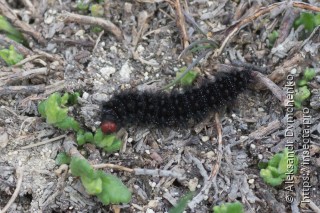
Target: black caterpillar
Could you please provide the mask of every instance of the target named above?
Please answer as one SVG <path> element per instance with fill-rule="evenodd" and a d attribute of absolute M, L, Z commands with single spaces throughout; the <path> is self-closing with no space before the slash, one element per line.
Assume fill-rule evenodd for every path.
<path fill-rule="evenodd" d="M 170 93 L 160 92 L 145 92 L 127 91 L 114 95 L 109 101 L 102 103 L 102 111 L 101 128 L 103 132 L 107 134 L 117 131 L 120 127 L 132 124 L 145 125 L 153 125 L 162 127 L 179 126 L 186 124 L 192 119 L 197 122 L 201 121 L 208 113 L 218 111 L 225 105 L 233 101 L 237 95 L 246 89 L 248 84 L 252 77 L 252 71 L 233 71 L 229 72 L 220 72 L 215 76 L 215 80 L 204 83 L 200 87 L 188 89 L 183 93 L 174 92 Z"/>

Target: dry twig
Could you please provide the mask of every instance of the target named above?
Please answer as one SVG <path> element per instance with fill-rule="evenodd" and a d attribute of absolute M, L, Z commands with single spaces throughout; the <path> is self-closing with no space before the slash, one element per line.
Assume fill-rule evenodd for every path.
<path fill-rule="evenodd" d="M 22 150 L 31 148 L 47 144 L 58 140 L 62 139 L 66 137 L 66 135 L 62 135 L 58 136 L 54 138 L 52 138 L 48 140 L 33 144 L 22 147 L 19 149 L 23 149 Z"/>
<path fill-rule="evenodd" d="M 176 14 L 176 19 L 177 25 L 180 30 L 182 38 L 183 47 L 186 48 L 189 44 L 189 39 L 186 31 L 185 22 L 185 18 L 181 7 L 180 0 L 167 0 L 167 1 L 171 6 L 175 8 Z"/>
<path fill-rule="evenodd" d="M 222 141 L 222 130 L 219 118 L 219 114 L 217 112 L 215 115 L 215 119 L 218 135 L 218 145 L 217 160 L 216 164 L 212 167 L 210 174 L 207 180 L 205 178 L 204 183 L 204 184 L 200 192 L 189 202 L 188 206 L 192 209 L 194 209 L 198 203 L 200 203 L 208 193 L 213 183 L 214 184 L 216 180 L 216 179 L 221 163 L 223 151 L 222 150 L 223 146 Z"/>
<path fill-rule="evenodd" d="M 60 169 L 62 173 L 61 173 L 59 178 L 58 181 L 57 186 L 54 193 L 48 197 L 46 201 L 45 201 L 41 207 L 43 212 L 47 208 L 46 207 L 53 202 L 54 202 L 55 198 L 62 192 L 66 183 L 66 180 L 65 182 L 68 172 L 68 166 L 64 164 L 63 164 L 58 168 Z"/>
<path fill-rule="evenodd" d="M 23 169 L 22 167 L 18 167 L 16 170 L 17 178 L 17 183 L 16 188 L 13 194 L 12 195 L 12 196 L 6 205 L 1 211 L 0 209 L 0 213 L 5 213 L 10 207 L 13 203 L 17 197 L 19 193 L 22 183 L 23 177 Z"/>
<path fill-rule="evenodd" d="M 46 43 L 45 42 L 45 40 L 43 37 L 39 32 L 35 30 L 29 25 L 19 20 L 19 19 L 14 12 L 9 6 L 6 2 L 5 0 L 0 0 L 0 13 L 10 20 L 13 25 L 18 28 L 21 29 L 22 32 L 32 36 L 35 40 L 42 44 Z"/>
<path fill-rule="evenodd" d="M 65 23 L 74 22 L 78 23 L 79 24 L 86 24 L 95 26 L 99 26 L 103 28 L 106 32 L 111 32 L 118 40 L 122 40 L 123 38 L 121 30 L 114 24 L 110 21 L 102 18 L 97 17 L 93 17 L 82 15 L 71 13 L 64 11 L 60 16 Z"/>
<path fill-rule="evenodd" d="M 20 94 L 30 94 L 41 93 L 45 91 L 45 85 L 43 84 L 39 85 L 31 86 L 8 86 L 0 87 L 0 97 L 5 95 Z"/>
<path fill-rule="evenodd" d="M 266 14 L 271 12 L 273 10 L 284 6 L 288 6 L 288 1 L 284 1 L 282 2 L 272 4 L 267 7 L 265 7 L 261 8 L 252 15 L 249 16 L 237 22 L 225 30 L 227 34 L 225 38 L 222 42 L 220 48 L 215 52 L 215 56 L 219 56 L 222 52 L 227 44 L 236 33 L 241 29 L 256 19 Z M 299 8 L 313 11 L 318 12 L 320 12 L 320 8 L 306 3 L 298 2 L 294 1 L 291 6 Z"/>
<path fill-rule="evenodd" d="M 255 71 L 253 72 L 255 75 L 255 79 L 257 80 L 269 89 L 275 96 L 278 100 L 280 100 L 282 105 L 285 106 L 288 102 L 288 100 L 285 91 L 284 91 L 277 85 L 271 80 L 259 72 Z"/>
<path fill-rule="evenodd" d="M 47 73 L 47 68 L 45 67 L 43 68 L 38 68 L 25 71 L 17 72 L 1 77 L 0 78 L 0 86 L 10 85 L 12 83 L 21 80 L 25 80 L 25 79 L 34 77 L 40 75 L 46 75 Z"/>
<path fill-rule="evenodd" d="M 13 40 L 12 40 L 5 36 L 1 34 L 0 35 L 0 44 L 9 45 L 7 46 L 13 45 L 16 50 L 24 56 L 25 56 L 25 57 L 29 55 L 30 56 L 34 54 L 31 50 L 25 47 L 21 44 Z"/>

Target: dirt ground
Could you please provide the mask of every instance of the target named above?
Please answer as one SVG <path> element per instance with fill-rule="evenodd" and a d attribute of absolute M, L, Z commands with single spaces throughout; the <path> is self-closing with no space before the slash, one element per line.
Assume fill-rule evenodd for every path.
<path fill-rule="evenodd" d="M 92 19 L 89 11 L 78 11 L 76 1 L 64 0 L 48 0 L 32 1 L 0 0 L 0 12 L 23 32 L 29 44 L 28 48 L 13 42 L 15 48 L 28 59 L 17 66 L 8 67 L 1 61 L 0 79 L 0 210 L 6 206 L 12 196 L 17 197 L 6 212 L 168 212 L 188 191 L 194 191 L 194 195 L 185 212 L 212 212 L 212 207 L 221 203 L 239 201 L 244 204 L 245 212 L 320 212 L 320 121 L 319 27 L 308 37 L 303 35 L 303 27 L 293 29 L 292 24 L 302 11 L 320 11 L 320 3 L 314 0 L 299 2 L 263 0 L 256 1 L 234 0 L 205 1 L 201 0 L 186 1 L 166 0 L 129 0 L 125 1 L 107 0 L 102 4 L 104 9 L 103 19 Z M 213 77 L 216 72 L 244 67 L 262 73 L 250 84 L 250 88 L 217 115 L 213 114 L 200 123 L 188 128 L 162 128 L 129 126 L 117 133 L 124 145 L 118 153 L 108 154 L 90 144 L 78 148 L 79 152 L 93 164 L 108 163 L 133 168 L 151 169 L 155 175 L 159 169 L 169 171 L 170 176 L 139 175 L 115 169 L 105 168 L 106 172 L 117 175 L 132 192 L 132 200 L 129 204 L 103 206 L 96 197 L 87 195 L 80 180 L 56 165 L 55 160 L 58 153 L 63 151 L 67 133 L 48 124 L 38 115 L 37 104 L 54 92 L 81 92 L 79 103 L 68 110 L 80 122 L 83 128 L 94 131 L 99 127 L 101 102 L 109 99 L 117 92 L 128 89 L 157 91 L 174 80 L 178 71 L 202 55 L 202 59 L 192 68 L 200 74 L 193 86 L 201 84 L 202 80 Z M 259 174 L 258 163 L 269 159 L 274 154 L 282 150 L 289 143 L 286 135 L 288 120 L 286 85 L 288 75 L 294 76 L 295 81 L 308 67 L 315 68 L 317 75 L 308 85 L 311 91 L 311 98 L 304 104 L 305 110 L 294 109 L 294 137 L 289 139 L 294 142 L 294 148 L 306 170 L 300 170 L 292 182 L 274 188 L 264 183 Z M 216 47 L 204 54 L 207 49 L 188 52 L 180 57 L 183 50 L 193 43 L 205 39 L 215 40 Z M 303 133 L 307 127 L 310 131 L 310 147 L 306 150 L 303 145 Z M 269 36 L 274 30 L 278 30 L 279 36 L 272 46 Z M 1 34 L 0 45 L 8 47 L 11 42 Z M 304 152 L 309 150 L 310 161 L 303 161 Z M 105 31 L 93 32 L 96 25 Z M 303 124 L 308 114 L 310 125 Z M 177 84 L 174 89 L 184 91 Z M 179 179 L 171 174 L 179 174 Z M 18 186 L 18 194 L 13 194 Z"/>

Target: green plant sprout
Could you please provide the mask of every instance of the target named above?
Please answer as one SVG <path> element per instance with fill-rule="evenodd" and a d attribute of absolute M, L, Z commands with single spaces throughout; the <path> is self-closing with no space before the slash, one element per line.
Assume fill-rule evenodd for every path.
<path fill-rule="evenodd" d="M 62 97 L 59 93 L 53 93 L 45 100 L 41 102 L 38 106 L 38 110 L 42 117 L 46 118 L 46 122 L 50 124 L 63 130 L 71 129 L 77 132 L 78 131 L 80 130 L 80 126 L 78 122 L 74 120 L 74 118 L 68 116 L 68 109 L 66 106 L 68 102 L 69 98 L 69 93 L 65 93 Z"/>
<path fill-rule="evenodd" d="M 298 87 L 295 94 L 294 95 L 294 99 L 295 107 L 299 109 L 302 107 L 302 103 L 310 97 L 311 93 L 308 87 L 307 86 L 308 82 L 309 82 L 314 78 L 316 74 L 315 70 L 311 68 L 307 68 L 304 73 L 302 79 L 297 82 Z"/>
<path fill-rule="evenodd" d="M 239 202 L 236 202 L 232 203 L 225 203 L 218 206 L 214 206 L 213 208 L 213 212 L 216 213 L 242 213 L 244 212 L 243 207 L 243 205 Z"/>
<path fill-rule="evenodd" d="M 188 71 L 187 74 L 180 79 L 178 78 L 184 73 L 184 71 L 188 68 L 184 67 L 181 67 L 183 68 L 180 68 L 179 73 L 178 71 L 176 75 L 176 79 L 179 79 L 178 83 L 179 82 L 182 86 L 190 86 L 196 78 L 198 74 L 198 73 L 192 70 Z"/>
<path fill-rule="evenodd" d="M 91 0 L 77 0 L 77 9 L 81 11 L 87 11 L 89 8 L 89 6 L 91 2 Z"/>
<path fill-rule="evenodd" d="M 193 196 L 193 194 L 194 193 L 190 192 L 188 194 L 184 196 L 180 199 L 179 200 L 176 206 L 170 209 L 169 212 L 170 213 L 180 213 L 184 212 L 184 211 L 186 208 L 189 200 L 191 200 Z"/>
<path fill-rule="evenodd" d="M 302 107 L 302 103 L 310 97 L 311 93 L 307 86 L 301 86 L 303 87 L 298 87 L 298 89 L 297 89 L 295 94 L 294 95 L 294 103 L 296 108 L 301 109 Z"/>
<path fill-rule="evenodd" d="M 318 26 L 320 25 L 320 13 L 315 14 L 311 13 L 304 12 L 300 14 L 299 19 L 298 17 L 294 24 L 294 27 L 297 28 L 301 25 L 303 25 L 306 33 L 309 34 Z"/>
<path fill-rule="evenodd" d="M 279 35 L 278 31 L 275 30 L 273 31 L 268 35 L 269 45 L 271 48 L 273 46 L 276 40 L 279 36 Z"/>
<path fill-rule="evenodd" d="M 92 16 L 97 17 L 103 17 L 104 15 L 104 7 L 102 5 L 98 4 L 92 4 L 90 8 L 91 14 Z"/>
<path fill-rule="evenodd" d="M 109 153 L 115 152 L 121 148 L 122 142 L 113 135 L 104 135 L 100 128 L 95 133 L 87 132 L 80 128 L 80 124 L 73 118 L 68 115 L 68 109 L 67 105 L 73 105 L 77 103 L 77 98 L 79 97 L 79 93 L 70 94 L 66 92 L 62 97 L 60 93 L 53 93 L 45 100 L 39 103 L 38 110 L 42 117 L 46 119 L 46 122 L 54 126 L 63 130 L 72 130 L 76 132 L 77 136 L 76 138 L 78 145 L 82 145 L 85 143 L 92 143 L 101 148 L 105 151 Z"/>
<path fill-rule="evenodd" d="M 106 174 L 106 173 L 100 170 L 97 171 L 93 169 L 93 167 L 89 164 L 87 160 L 77 157 L 72 157 L 70 167 L 72 175 L 80 177 L 82 183 L 84 187 L 88 194 L 92 195 L 96 195 L 101 202 L 105 205 L 112 204 L 128 203 L 131 199 L 131 193 L 126 186 L 122 183 L 120 179 L 110 174 Z"/>
<path fill-rule="evenodd" d="M 24 59 L 23 55 L 22 55 L 17 52 L 16 51 L 13 45 L 11 45 L 10 44 L 9 49 L 4 49 L 0 50 L 0 56 L 5 62 L 8 66 L 11 66 L 16 64 L 22 60 Z"/>
<path fill-rule="evenodd" d="M 10 24 L 4 16 L 0 15 L 0 31 L 5 32 L 6 36 L 15 41 L 22 44 L 27 45 L 27 43 L 23 35 Z"/>
<path fill-rule="evenodd" d="M 298 170 L 298 157 L 294 154 L 295 153 L 290 151 L 286 148 L 281 152 L 276 154 L 269 160 L 267 164 L 261 164 L 259 165 L 261 170 L 260 175 L 266 183 L 272 186 L 277 186 L 281 185 L 284 180 L 286 179 L 288 171 L 289 172 L 293 172 L 291 173 L 296 174 Z"/>
<path fill-rule="evenodd" d="M 105 151 L 109 153 L 115 152 L 116 151 L 120 149 L 123 143 L 112 134 L 108 135 L 104 135 L 100 128 L 95 132 L 94 136 L 91 132 L 86 132 L 82 130 L 78 131 L 77 134 L 77 141 L 78 145 L 82 145 L 85 143 L 92 143 L 96 145 L 97 147 L 101 148 Z"/>
<path fill-rule="evenodd" d="M 56 165 L 69 164 L 70 164 L 71 160 L 70 156 L 66 154 L 68 153 L 65 152 L 60 152 L 56 157 L 56 161 L 55 159 Z"/>

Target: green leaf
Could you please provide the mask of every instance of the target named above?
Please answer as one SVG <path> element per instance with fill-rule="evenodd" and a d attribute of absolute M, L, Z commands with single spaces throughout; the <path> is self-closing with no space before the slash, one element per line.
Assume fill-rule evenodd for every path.
<path fill-rule="evenodd" d="M 258 168 L 261 169 L 266 169 L 268 165 L 268 162 L 262 161 L 261 160 L 258 164 Z"/>
<path fill-rule="evenodd" d="M 56 156 L 56 160 L 55 161 L 57 165 L 68 164 L 70 164 L 71 159 L 69 155 L 68 156 L 66 152 L 61 152 Z"/>
<path fill-rule="evenodd" d="M 269 166 L 277 168 L 281 159 L 283 154 L 282 153 L 278 153 L 276 154 L 269 160 L 268 164 Z"/>
<path fill-rule="evenodd" d="M 59 106 L 66 106 L 66 105 L 68 102 L 69 97 L 69 93 L 64 93 L 64 94 L 61 98 L 61 104 L 60 102 Z"/>
<path fill-rule="evenodd" d="M 102 182 L 101 178 L 97 177 L 96 179 L 93 179 L 83 175 L 82 177 L 81 175 L 81 181 L 88 194 L 95 195 L 100 194 L 102 191 Z"/>
<path fill-rule="evenodd" d="M 94 17 L 103 17 L 104 15 L 104 7 L 102 5 L 98 4 L 93 4 L 90 9 L 91 11 L 91 15 Z"/>
<path fill-rule="evenodd" d="M 80 146 L 84 144 L 85 144 L 86 141 L 85 138 L 84 134 L 80 132 L 77 133 L 77 139 L 76 137 L 77 143 L 79 146 Z"/>
<path fill-rule="evenodd" d="M 280 186 L 287 176 L 287 170 L 293 166 L 293 173 L 295 174 L 297 173 L 298 165 L 298 158 L 295 154 L 291 152 L 286 148 L 282 152 L 275 154 L 272 158 L 268 163 L 268 167 L 265 169 L 261 169 L 260 174 L 260 175 L 266 183 L 267 183 L 272 186 Z"/>
<path fill-rule="evenodd" d="M 186 86 L 190 86 L 196 78 L 198 74 L 198 73 L 192 70 L 190 70 L 184 77 L 179 80 L 181 81 L 179 81 L 181 85 Z M 176 75 L 176 78 L 180 78 L 178 77 L 181 76 L 186 69 L 186 67 L 182 67 Z"/>
<path fill-rule="evenodd" d="M 84 135 L 86 143 L 87 142 L 88 142 L 92 143 L 94 139 L 93 134 L 90 132 L 86 132 Z"/>
<path fill-rule="evenodd" d="M 287 172 L 288 168 L 288 158 L 289 158 L 288 156 L 289 152 L 287 148 L 285 149 L 284 149 L 282 157 L 280 160 L 278 167 L 278 170 L 279 174 L 283 174 L 283 173 Z"/>
<path fill-rule="evenodd" d="M 97 174 L 96 173 L 92 167 L 88 162 L 86 159 L 84 159 L 77 157 L 72 157 L 71 160 L 70 167 L 72 175 L 77 176 L 85 176 L 92 179 L 96 179 L 97 178 Z"/>
<path fill-rule="evenodd" d="M 83 11 L 87 11 L 89 9 L 89 5 L 91 2 L 91 0 L 77 0 L 77 9 Z"/>
<path fill-rule="evenodd" d="M 38 110 L 41 116 L 44 118 L 46 117 L 45 108 L 47 103 L 45 99 L 44 101 L 41 101 L 38 105 Z"/>
<path fill-rule="evenodd" d="M 308 88 L 307 86 L 302 86 L 304 87 L 299 87 L 297 91 L 294 96 L 295 105 L 297 108 L 301 107 L 302 102 L 306 100 L 310 97 L 311 93 Z"/>
<path fill-rule="evenodd" d="M 4 16 L 0 15 L 0 31 L 4 31 L 8 37 L 12 39 L 19 43 L 26 44 L 26 41 L 22 34 L 17 30 L 8 22 Z"/>
<path fill-rule="evenodd" d="M 77 121 L 76 122 L 74 118 L 67 116 L 65 119 L 60 122 L 55 123 L 54 125 L 59 128 L 63 130 L 72 129 L 76 131 L 78 131 L 80 127 L 79 123 Z"/>
<path fill-rule="evenodd" d="M 112 153 L 117 151 L 121 148 L 122 144 L 122 142 L 120 140 L 116 139 L 112 144 L 112 145 L 104 147 L 104 151 L 109 152 L 107 153 Z"/>
<path fill-rule="evenodd" d="M 268 36 L 269 42 L 271 47 L 272 46 L 273 46 L 276 40 L 279 36 L 279 35 L 278 31 L 275 30 L 271 32 Z"/>
<path fill-rule="evenodd" d="M 314 22 L 316 26 L 319 26 L 320 24 L 320 13 L 316 13 L 318 14 L 314 16 Z"/>
<path fill-rule="evenodd" d="M 308 81 L 304 79 L 300 79 L 302 80 L 299 80 L 297 84 L 299 87 L 306 86 L 308 82 Z"/>
<path fill-rule="evenodd" d="M 304 73 L 303 79 L 309 82 L 310 81 L 316 76 L 316 74 L 315 69 L 311 68 L 306 68 L 305 72 Z"/>
<path fill-rule="evenodd" d="M 295 21 L 295 26 L 296 28 L 301 25 L 303 25 L 306 31 L 309 32 L 313 31 L 313 30 L 316 26 L 314 16 L 312 13 L 302 13 L 299 18 Z"/>
<path fill-rule="evenodd" d="M 98 171 L 98 176 L 101 178 L 102 182 L 102 192 L 99 194 L 97 196 L 104 205 L 113 204 L 127 203 L 130 202 L 131 198 L 131 193 L 128 189 L 121 181 L 121 180 L 114 176 L 106 173 L 102 171 Z"/>
<path fill-rule="evenodd" d="M 228 203 L 222 204 L 218 206 L 213 207 L 213 209 L 214 213 L 242 213 L 244 212 L 243 207 L 243 205 L 239 202 L 236 202 L 232 203 Z"/>
<path fill-rule="evenodd" d="M 24 58 L 23 55 L 19 54 L 14 48 L 13 45 L 10 45 L 9 49 L 4 49 L 0 50 L 0 57 L 5 61 L 8 66 L 14 65 L 21 61 Z"/>
<path fill-rule="evenodd" d="M 193 196 L 193 194 L 194 193 L 190 192 L 189 193 L 180 199 L 175 207 L 170 209 L 169 212 L 170 213 L 182 213 L 186 208 L 189 200 L 191 200 Z"/>
<path fill-rule="evenodd" d="M 94 143 L 97 144 L 101 141 L 103 140 L 104 136 L 103 132 L 102 131 L 100 127 L 95 133 L 94 138 Z"/>
<path fill-rule="evenodd" d="M 109 135 L 105 135 L 102 140 L 102 141 L 97 142 L 97 146 L 101 148 L 107 147 L 112 145 L 115 139 L 115 136 L 111 134 Z"/>
<path fill-rule="evenodd" d="M 58 103 L 60 103 L 61 99 L 61 97 L 59 93 L 52 93 L 48 98 L 46 102 L 45 112 L 47 120 L 47 123 L 51 124 L 58 123 L 64 120 L 67 116 L 68 109 L 63 109 L 59 107 Z"/>
<path fill-rule="evenodd" d="M 76 93 L 69 94 L 68 104 L 70 105 L 74 105 L 77 104 L 78 100 L 78 97 L 80 97 L 80 93 L 78 92 L 74 92 Z"/>

